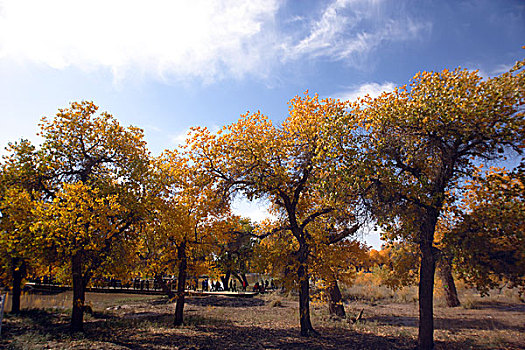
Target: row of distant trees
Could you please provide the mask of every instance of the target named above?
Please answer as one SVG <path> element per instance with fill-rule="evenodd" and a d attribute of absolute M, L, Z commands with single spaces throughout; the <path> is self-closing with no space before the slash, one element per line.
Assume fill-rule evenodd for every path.
<path fill-rule="evenodd" d="M 195 127 L 184 145 L 153 158 L 148 151 L 140 128 L 122 126 L 108 113 L 97 114 L 97 107 L 91 102 L 74 103 L 40 124 L 43 145 L 36 147 L 26 140 L 10 144 L 1 169 L 0 194 L 0 233 L 2 266 L 11 278 L 15 297 L 25 272 L 49 271 L 72 283 L 74 299 L 71 326 L 73 331 L 82 330 L 86 287 L 94 276 L 117 276 L 139 271 L 154 276 L 161 284 L 163 275 L 177 273 L 175 325 L 183 323 L 184 287 L 188 275 L 198 275 L 220 265 L 227 271 L 227 279 L 246 268 L 246 256 L 257 257 L 252 267 L 285 277 L 299 292 L 301 335 L 315 335 L 309 312 L 311 278 L 323 281 L 334 312 L 341 313 L 340 293 L 337 282 L 350 279 L 366 257 L 366 248 L 354 238 L 372 224 L 381 228 L 383 237 L 393 246 L 391 260 L 420 269 L 415 275 L 419 288 L 419 348 L 433 348 L 433 293 L 436 265 L 453 282 L 451 271 L 484 291 L 505 279 L 513 286 L 524 286 L 524 163 L 522 155 L 525 136 L 524 100 L 525 78 L 522 60 L 510 71 L 493 78 L 481 79 L 477 73 L 460 69 L 418 73 L 409 84 L 375 98 L 365 97 L 354 102 L 324 99 L 306 94 L 289 101 L 289 117 L 277 127 L 261 112 L 243 114 L 238 121 L 213 134 L 207 128 Z M 276 218 L 253 226 L 230 213 L 231 198 L 240 194 L 249 199 L 267 199 Z M 482 164 L 495 165 L 511 154 L 519 154 L 520 164 L 513 169 L 482 168 Z M 258 245 L 243 252 L 253 239 L 258 239 Z"/>

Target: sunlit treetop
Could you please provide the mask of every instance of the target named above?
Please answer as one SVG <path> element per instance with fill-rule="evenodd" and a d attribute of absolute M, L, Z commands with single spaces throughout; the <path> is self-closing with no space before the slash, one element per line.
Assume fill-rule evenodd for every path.
<path fill-rule="evenodd" d="M 146 161 L 148 153 L 141 129 L 134 127 L 123 128 L 113 116 L 106 112 L 96 115 L 98 107 L 91 102 L 72 102 L 69 108 L 60 109 L 55 118 L 51 119 L 44 117 L 40 126 L 41 130 L 40 135 L 45 139 L 42 147 L 48 158 L 54 176 L 62 181 L 70 182 L 81 181 L 86 182 L 97 178 L 110 177 L 121 182 L 133 180 L 138 181 L 141 173 L 145 171 Z"/>

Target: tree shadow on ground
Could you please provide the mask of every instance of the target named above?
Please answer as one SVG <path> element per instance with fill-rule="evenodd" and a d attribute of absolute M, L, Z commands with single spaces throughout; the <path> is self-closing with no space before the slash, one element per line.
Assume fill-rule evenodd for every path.
<path fill-rule="evenodd" d="M 366 349 L 413 349 L 417 346 L 416 339 L 406 336 L 385 336 L 345 329 L 319 328 L 321 336 L 305 338 L 300 336 L 299 328 L 283 329 L 277 328 L 269 329 L 256 326 L 248 327 L 240 327 L 229 323 L 212 325 L 204 324 L 193 328 L 191 334 L 166 332 L 157 332 L 153 334 L 145 330 L 140 330 L 130 338 L 128 334 L 117 337 L 99 339 L 116 345 L 138 350 L 171 348 L 182 349 L 278 349 L 292 350 L 309 349 L 315 350 Z M 465 344 L 453 341 L 436 341 L 436 349 L 465 349 Z"/>
<path fill-rule="evenodd" d="M 120 348 L 143 350 L 150 349 L 222 349 L 346 349 L 414 349 L 417 341 L 408 335 L 388 336 L 369 332 L 365 330 L 327 327 L 317 329 L 322 336 L 306 338 L 300 336 L 300 331 L 298 327 L 287 328 L 251 326 L 239 326 L 235 322 L 203 316 L 190 315 L 185 317 L 185 325 L 181 327 L 173 327 L 173 314 L 148 312 L 138 314 L 133 318 L 120 317 L 105 319 L 92 319 L 85 323 L 85 333 L 70 335 L 68 331 L 68 321 L 66 317 L 43 310 L 28 312 L 28 316 L 39 324 L 38 332 L 46 335 L 46 339 L 54 341 L 54 346 L 67 348 L 72 341 L 82 341 L 75 348 L 90 348 L 94 343 L 98 347 L 111 349 Z M 436 343 L 436 349 L 463 349 L 465 344 L 449 341 Z M 16 331 L 5 335 L 11 338 L 36 330 L 18 323 Z"/>
<path fill-rule="evenodd" d="M 491 317 L 460 319 L 438 317 L 434 317 L 434 325 L 435 329 L 447 330 L 454 329 L 495 330 L 493 329 L 503 330 L 516 330 L 521 332 L 525 332 L 525 326 L 520 325 L 520 326 L 506 323 Z M 376 322 L 383 325 L 411 327 L 417 328 L 419 324 L 419 321 L 417 317 L 403 316 L 374 316 L 365 319 L 362 321 L 369 322 Z"/>
<path fill-rule="evenodd" d="M 525 312 L 525 303 L 520 304 L 514 303 L 509 303 L 493 301 L 477 301 L 472 308 L 475 309 L 490 309 L 507 312 L 521 312 L 519 313 Z"/>
<path fill-rule="evenodd" d="M 25 309 L 15 315 L 10 314 L 6 315 L 2 327 L 2 336 L 0 339 L 7 337 L 16 337 L 30 332 L 42 334 L 46 334 L 51 331 L 61 335 L 67 333 L 69 330 L 69 323 L 65 322 L 66 318 L 62 313 L 43 309 Z"/>
<path fill-rule="evenodd" d="M 416 346 L 414 340 L 406 338 L 384 337 L 371 334 L 366 334 L 348 330 L 320 329 L 322 336 L 306 338 L 299 335 L 299 329 L 295 328 L 289 329 L 272 329 L 257 327 L 240 327 L 225 322 L 216 325 L 205 324 L 192 327 L 192 331 L 187 334 L 183 332 L 174 333 L 169 331 L 153 333 L 143 329 L 136 330 L 134 334 L 122 334 L 118 337 L 114 337 L 115 332 L 108 333 L 102 336 L 98 332 L 97 341 L 103 341 L 131 349 L 160 349 L 169 348 L 186 349 L 190 348 L 197 349 L 338 349 L 412 349 Z"/>
<path fill-rule="evenodd" d="M 27 309 L 21 311 L 19 315 L 22 317 L 30 319 L 33 324 L 39 328 L 46 329 L 52 325 L 61 324 L 61 320 L 65 320 L 65 316 L 60 311 L 56 311 L 43 309 Z"/>

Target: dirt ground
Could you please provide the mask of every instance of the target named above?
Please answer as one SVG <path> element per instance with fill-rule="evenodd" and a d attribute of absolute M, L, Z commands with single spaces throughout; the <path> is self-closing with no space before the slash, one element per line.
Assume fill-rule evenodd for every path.
<path fill-rule="evenodd" d="M 330 318 L 325 305 L 312 303 L 312 322 L 321 336 L 305 338 L 299 336 L 298 303 L 291 297 L 274 294 L 247 298 L 213 296 L 188 298 L 185 310 L 185 325 L 177 328 L 172 327 L 174 304 L 161 297 L 111 299 L 111 302 L 100 300 L 93 303 L 94 315 L 86 315 L 85 333 L 70 335 L 68 331 L 69 314 L 67 310 L 49 309 L 26 310 L 17 316 L 6 314 L 3 322 L 0 348 L 13 349 L 350 349 L 412 349 L 416 346 L 418 318 L 417 303 L 371 302 L 355 301 L 346 305 L 349 320 L 363 310 L 361 319 L 357 322 Z M 506 302 L 490 300 L 479 300 L 464 307 L 455 308 L 435 307 L 435 330 L 436 349 L 525 349 L 525 304 L 517 302 Z"/>

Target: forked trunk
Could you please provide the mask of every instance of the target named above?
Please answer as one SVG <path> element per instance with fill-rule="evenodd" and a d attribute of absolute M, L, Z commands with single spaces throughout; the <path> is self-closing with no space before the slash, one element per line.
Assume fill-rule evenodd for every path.
<path fill-rule="evenodd" d="M 178 256 L 179 262 L 178 271 L 178 279 L 177 288 L 175 316 L 174 325 L 179 326 L 183 324 L 183 314 L 185 299 L 185 289 L 187 274 L 187 267 L 186 246 L 186 242 L 184 241 L 178 246 Z"/>
<path fill-rule="evenodd" d="M 71 332 L 83 332 L 83 318 L 85 298 L 85 291 L 84 280 L 82 274 L 82 257 L 80 253 L 78 253 L 73 255 L 71 260 L 72 266 L 72 276 L 73 298 L 73 304 L 71 322 L 70 328 Z"/>
<path fill-rule="evenodd" d="M 24 260 L 20 258 L 12 258 L 12 280 L 13 284 L 12 289 L 12 296 L 11 313 L 20 313 L 21 286 L 22 280 L 25 274 L 26 269 Z"/>
<path fill-rule="evenodd" d="M 452 275 L 452 270 L 450 262 L 447 258 L 443 256 L 439 259 L 437 263 L 438 267 L 438 275 L 442 282 L 445 295 L 446 303 L 448 307 L 456 307 L 460 305 L 460 302 L 458 297 L 454 279 Z"/>
<path fill-rule="evenodd" d="M 329 311 L 330 315 L 334 315 L 343 318 L 347 317 L 346 316 L 342 300 L 342 296 L 336 279 L 333 279 L 333 281 L 329 283 L 328 289 L 329 307 Z"/>

